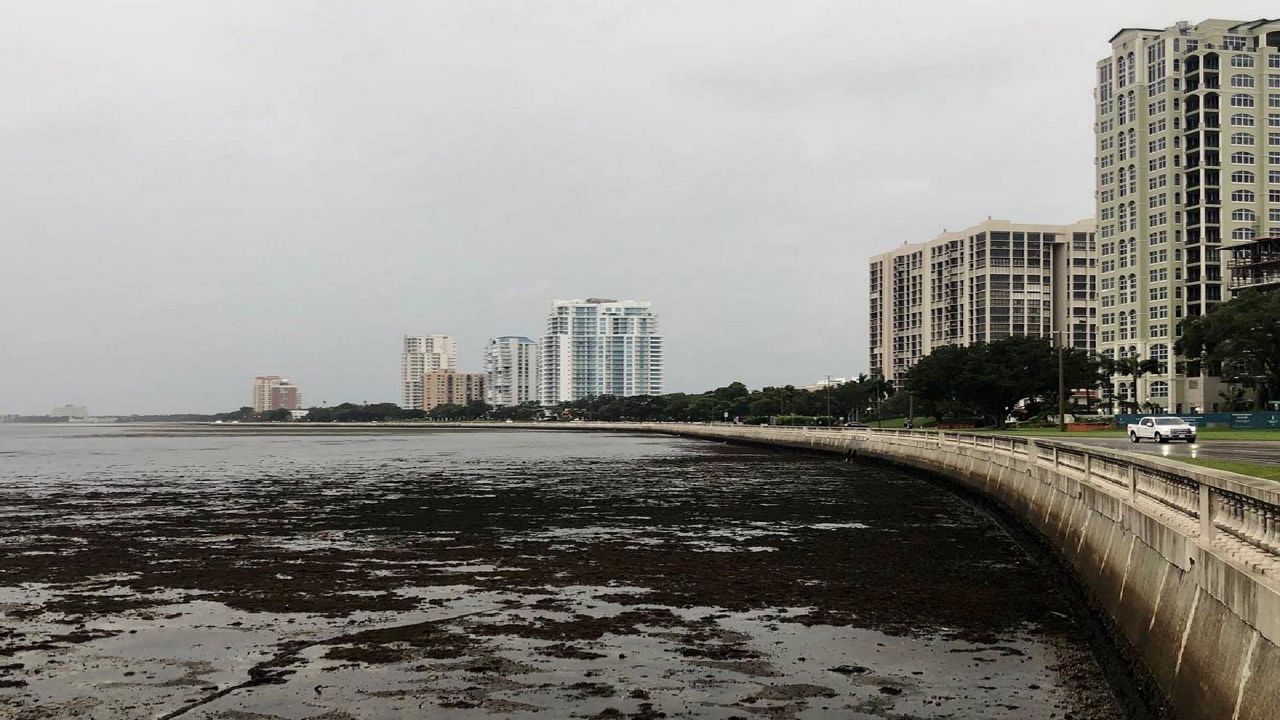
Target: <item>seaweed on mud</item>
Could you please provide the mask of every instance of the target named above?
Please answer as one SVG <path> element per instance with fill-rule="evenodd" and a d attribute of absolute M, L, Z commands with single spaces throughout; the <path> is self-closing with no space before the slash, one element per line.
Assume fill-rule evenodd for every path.
<path fill-rule="evenodd" d="M 775 689 L 741 695 L 769 713 L 827 697 L 822 686 L 792 683 L 771 650 L 725 631 L 722 620 L 756 613 L 772 624 L 866 628 L 898 635 L 927 634 L 986 642 L 1031 629 L 1041 638 L 1083 645 L 1047 578 L 993 522 L 953 495 L 911 476 L 806 457 L 719 446 L 698 446 L 698 451 L 568 462 L 555 455 L 522 462 L 490 457 L 454 460 L 410 453 L 372 463 L 328 464 L 328 458 L 212 480 L 189 468 L 122 480 L 110 493 L 72 485 L 52 493 L 0 487 L 0 509 L 7 521 L 0 538 L 13 540 L 0 571 L 0 587 L 52 587 L 47 598 L 0 607 L 0 658 L 25 649 L 51 653 L 105 637 L 92 624 L 194 598 L 251 613 L 283 613 L 341 618 L 357 613 L 414 613 L 451 603 L 406 591 L 453 586 L 494 597 L 495 611 L 341 632 L 325 638 L 283 642 L 241 682 L 199 698 L 207 704 L 236 691 L 288 682 L 316 648 L 326 667 L 359 671 L 390 664 L 469 678 L 467 692 L 435 691 L 436 706 L 499 712 L 500 700 L 483 689 L 538 668 L 512 659 L 502 649 L 519 646 L 531 663 L 600 668 L 615 665 L 616 643 L 639 637 L 661 644 L 671 662 Z M 1083 651 L 1062 663 L 1082 718 L 1107 718 L 1105 689 Z M 596 717 L 660 718 L 671 707 L 634 688 Z M 613 697 L 629 686 L 597 677 L 557 688 L 579 699 Z M 836 661 L 820 682 L 880 679 L 870 668 Z M 50 634 L 41 624 L 60 619 L 86 623 L 86 628 Z M 19 683 L 29 667 L 0 672 L 0 682 Z M 885 710 L 889 695 L 861 701 Z M 998 568 L 998 582 L 973 582 Z M 590 604 L 574 588 L 594 588 Z M 611 615 L 601 604 L 624 606 Z"/>

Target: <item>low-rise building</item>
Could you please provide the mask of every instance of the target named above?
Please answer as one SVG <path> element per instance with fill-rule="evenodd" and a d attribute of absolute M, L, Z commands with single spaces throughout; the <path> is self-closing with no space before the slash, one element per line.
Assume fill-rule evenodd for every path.
<path fill-rule="evenodd" d="M 487 375 L 481 372 L 465 372 L 461 373 L 451 370 L 435 370 L 422 375 L 423 403 L 421 408 L 429 412 L 442 405 L 464 405 L 477 400 L 486 400 Z"/>

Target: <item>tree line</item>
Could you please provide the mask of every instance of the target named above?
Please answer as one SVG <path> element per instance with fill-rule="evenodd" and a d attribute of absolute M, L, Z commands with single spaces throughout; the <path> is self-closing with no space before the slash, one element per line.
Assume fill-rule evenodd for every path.
<path fill-rule="evenodd" d="M 833 422 L 840 419 L 863 416 L 881 405 L 885 414 L 899 411 L 892 399 L 894 388 L 881 379 L 863 375 L 855 380 L 815 390 L 786 385 L 751 390 L 739 381 L 701 393 L 671 393 L 653 396 L 623 396 L 602 395 L 545 407 L 535 402 L 512 406 L 493 406 L 479 400 L 463 405 L 442 405 L 428 411 L 403 409 L 392 403 L 368 405 L 345 403 L 336 406 L 311 408 L 306 418 L 307 422 L 350 422 L 440 420 L 518 420 L 675 421 L 699 422 L 723 420 L 801 422 Z M 272 411 L 280 415 L 246 413 L 235 419 L 270 421 L 287 419 L 287 411 Z"/>

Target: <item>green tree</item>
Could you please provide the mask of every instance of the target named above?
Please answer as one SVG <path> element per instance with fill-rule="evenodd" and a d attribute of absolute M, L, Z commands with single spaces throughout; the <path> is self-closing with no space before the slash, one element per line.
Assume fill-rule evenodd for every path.
<path fill-rule="evenodd" d="M 920 404 L 921 412 L 936 418 L 940 423 L 947 416 L 961 416 L 969 413 L 973 410 L 972 395 L 967 389 L 978 381 L 969 374 L 973 368 L 973 352 L 968 347 L 956 346 L 942 346 L 920 360 L 908 371 L 903 386 Z"/>
<path fill-rule="evenodd" d="M 1232 366 L 1238 370 L 1237 375 L 1244 375 L 1259 385 L 1258 401 L 1264 408 L 1267 401 L 1280 395 L 1280 292 L 1247 291 L 1234 299 L 1211 308 L 1206 315 L 1185 319 L 1181 325 L 1182 335 L 1175 347 L 1179 354 L 1191 360 L 1202 360 L 1215 367 Z"/>
<path fill-rule="evenodd" d="M 963 347 L 943 346 L 919 361 L 907 375 L 907 388 L 936 415 L 976 410 L 1002 429 L 1010 413 L 1020 401 L 1057 397 L 1059 350 L 1047 339 L 1030 336 L 1013 336 L 988 343 L 978 343 Z M 1099 383 L 1099 361 L 1084 350 L 1067 349 L 1060 352 L 1066 389 L 1095 386 Z"/>

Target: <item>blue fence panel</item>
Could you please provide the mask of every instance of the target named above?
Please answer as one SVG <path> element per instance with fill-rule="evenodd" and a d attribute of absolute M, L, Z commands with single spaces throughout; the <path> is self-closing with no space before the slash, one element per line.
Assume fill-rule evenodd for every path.
<path fill-rule="evenodd" d="M 1264 411 L 1265 412 L 1220 413 L 1165 415 L 1178 417 L 1198 428 L 1209 426 L 1234 428 L 1238 429 L 1259 428 L 1280 428 L 1280 412 Z M 1116 426 L 1122 428 L 1131 423 L 1136 423 L 1139 419 L 1149 415 L 1139 414 L 1121 414 L 1115 416 Z"/>

